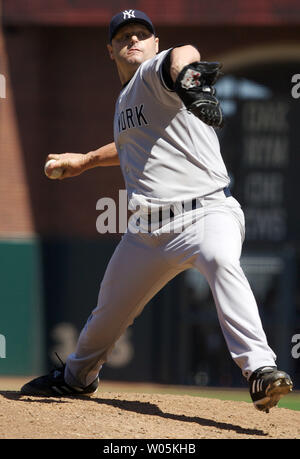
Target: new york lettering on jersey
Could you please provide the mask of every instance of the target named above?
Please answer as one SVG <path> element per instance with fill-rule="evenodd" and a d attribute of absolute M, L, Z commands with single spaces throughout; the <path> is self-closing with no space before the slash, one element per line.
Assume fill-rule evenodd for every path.
<path fill-rule="evenodd" d="M 144 104 L 140 104 L 139 106 L 129 107 L 121 111 L 118 117 L 118 126 L 119 132 L 124 131 L 127 129 L 149 125 L 144 112 Z"/>

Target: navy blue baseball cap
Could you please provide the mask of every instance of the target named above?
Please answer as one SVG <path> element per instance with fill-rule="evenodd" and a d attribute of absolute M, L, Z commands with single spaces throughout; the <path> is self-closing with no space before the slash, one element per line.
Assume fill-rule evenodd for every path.
<path fill-rule="evenodd" d="M 151 33 L 155 34 L 155 30 L 153 25 L 149 17 L 143 12 L 138 10 L 134 10 L 130 9 L 131 10 L 125 10 L 115 15 L 111 20 L 109 27 L 109 41 L 110 43 L 117 32 L 121 27 L 129 23 L 140 23 L 146 26 Z"/>

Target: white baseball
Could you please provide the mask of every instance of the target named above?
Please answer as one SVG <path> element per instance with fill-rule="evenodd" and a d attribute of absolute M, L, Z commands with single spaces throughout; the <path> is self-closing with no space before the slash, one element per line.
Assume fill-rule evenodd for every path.
<path fill-rule="evenodd" d="M 64 171 L 63 168 L 59 167 L 56 168 L 51 171 L 48 172 L 47 170 L 50 164 L 57 161 L 55 159 L 51 159 L 45 163 L 44 170 L 46 176 L 51 179 L 57 179 L 61 177 Z"/>

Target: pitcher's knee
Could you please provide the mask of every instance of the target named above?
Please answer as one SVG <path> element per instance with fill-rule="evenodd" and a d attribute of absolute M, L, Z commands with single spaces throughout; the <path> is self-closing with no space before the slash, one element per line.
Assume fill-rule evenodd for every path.
<path fill-rule="evenodd" d="M 235 255 L 230 253 L 220 252 L 221 253 L 216 253 L 207 260 L 210 270 L 216 271 L 222 269 L 228 270 L 236 267 L 239 266 L 239 259 Z"/>

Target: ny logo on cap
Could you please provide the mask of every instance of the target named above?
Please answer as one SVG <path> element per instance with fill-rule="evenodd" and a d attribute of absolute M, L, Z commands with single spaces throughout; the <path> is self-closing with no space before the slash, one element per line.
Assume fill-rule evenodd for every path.
<path fill-rule="evenodd" d="M 123 18 L 125 21 L 126 17 L 127 19 L 131 18 L 135 18 L 135 10 L 125 10 L 123 13 Z"/>

